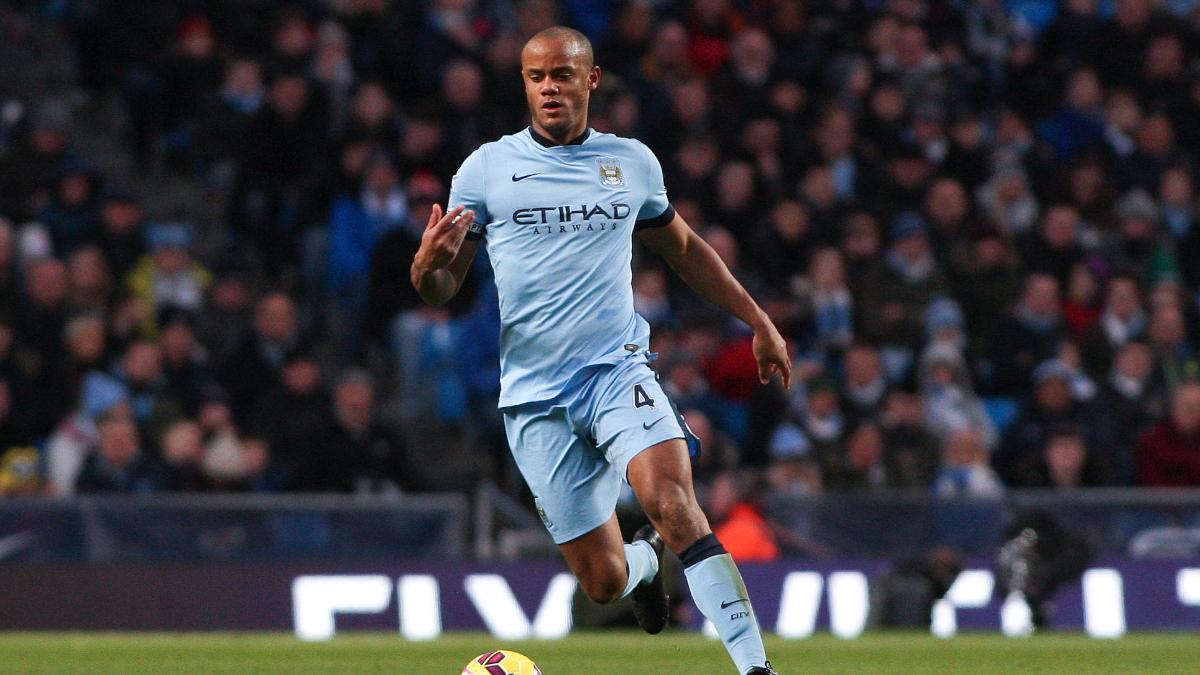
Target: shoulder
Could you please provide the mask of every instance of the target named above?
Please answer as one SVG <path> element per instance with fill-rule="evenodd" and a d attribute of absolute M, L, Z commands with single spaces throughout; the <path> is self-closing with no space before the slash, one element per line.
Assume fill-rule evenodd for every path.
<path fill-rule="evenodd" d="M 483 143 L 472 153 L 472 156 L 479 155 L 491 156 L 506 153 L 519 152 L 526 148 L 526 139 L 528 135 L 528 130 L 523 130 L 512 134 L 508 134 L 494 140 Z"/>
<path fill-rule="evenodd" d="M 593 132 L 593 137 L 588 144 L 595 144 L 597 150 L 631 157 L 653 159 L 654 155 L 650 148 L 637 139 L 619 136 L 604 132 Z"/>

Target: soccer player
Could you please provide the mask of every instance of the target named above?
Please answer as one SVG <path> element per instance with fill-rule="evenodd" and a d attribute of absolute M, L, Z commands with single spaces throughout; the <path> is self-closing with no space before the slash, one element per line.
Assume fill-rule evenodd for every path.
<path fill-rule="evenodd" d="M 653 634 L 667 625 L 668 601 L 659 567 L 665 544 L 680 557 L 694 600 L 716 629 L 741 674 L 772 675 L 740 572 L 713 533 L 694 495 L 687 442 L 691 437 L 650 369 L 649 326 L 634 310 L 631 280 L 632 238 L 659 254 L 693 290 L 748 324 L 754 330 L 753 349 L 762 383 L 777 375 L 790 387 L 791 366 L 784 339 L 707 243 L 668 204 L 660 163 L 642 143 L 587 128 L 588 103 L 601 78 L 588 38 L 573 29 L 552 26 L 531 38 L 522 49 L 521 70 L 532 121 L 530 128 L 481 146 L 464 161 L 453 181 L 447 212 L 435 205 L 411 269 L 411 279 L 425 301 L 440 305 L 456 295 L 481 242 L 486 240 L 498 290 L 501 318 L 501 400 L 509 445 L 545 525 L 589 598 L 601 603 L 632 595 L 639 624 Z M 639 530 L 632 543 L 624 545 L 614 512 L 622 478 L 628 481 L 652 524 Z"/>

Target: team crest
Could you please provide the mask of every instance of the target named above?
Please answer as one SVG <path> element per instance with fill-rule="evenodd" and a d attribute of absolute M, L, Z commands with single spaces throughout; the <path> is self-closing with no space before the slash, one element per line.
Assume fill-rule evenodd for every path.
<path fill-rule="evenodd" d="M 608 187 L 622 187 L 626 185 L 620 162 L 617 158 L 611 157 L 603 157 L 597 159 L 600 181 L 601 185 Z"/>

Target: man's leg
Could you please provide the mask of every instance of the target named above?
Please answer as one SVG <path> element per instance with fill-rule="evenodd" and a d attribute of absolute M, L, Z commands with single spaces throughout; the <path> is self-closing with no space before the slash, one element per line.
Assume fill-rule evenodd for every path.
<path fill-rule="evenodd" d="M 576 539 L 560 544 L 560 550 L 587 596 L 596 603 L 607 603 L 627 596 L 639 585 L 654 578 L 658 571 L 658 558 L 651 546 L 644 541 L 627 544 L 623 542 L 617 519 L 615 515 L 602 526 Z"/>
<path fill-rule="evenodd" d="M 517 449 L 513 458 L 534 495 L 539 514 L 588 598 L 603 604 L 624 597 L 645 581 L 653 579 L 658 571 L 658 555 L 647 541 L 624 545 L 613 509 L 620 491 L 619 476 L 593 444 L 575 434 L 563 407 L 554 407 L 547 409 L 517 409 L 506 411 L 504 419 L 510 446 Z"/>
<path fill-rule="evenodd" d="M 652 446 L 634 457 L 628 464 L 628 479 L 645 512 L 667 544 L 681 558 L 693 599 L 702 612 L 714 625 L 728 652 L 741 673 L 766 667 L 766 656 L 759 628 L 740 574 L 732 559 L 713 534 L 695 496 L 689 456 L 683 439 L 672 439 Z"/>

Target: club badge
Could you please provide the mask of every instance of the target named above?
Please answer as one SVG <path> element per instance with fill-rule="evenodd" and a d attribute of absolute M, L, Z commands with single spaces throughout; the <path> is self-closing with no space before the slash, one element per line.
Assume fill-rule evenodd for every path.
<path fill-rule="evenodd" d="M 600 184 L 607 187 L 624 187 L 626 183 L 621 166 L 620 162 L 617 158 L 611 157 L 602 157 L 597 159 L 599 174 Z"/>

